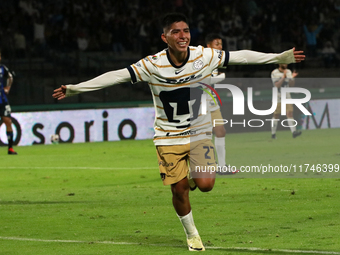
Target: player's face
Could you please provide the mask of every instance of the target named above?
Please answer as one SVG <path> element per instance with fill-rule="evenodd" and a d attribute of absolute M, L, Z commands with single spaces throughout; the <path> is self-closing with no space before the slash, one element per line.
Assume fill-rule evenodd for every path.
<path fill-rule="evenodd" d="M 162 34 L 162 40 L 166 43 L 167 43 L 169 48 L 174 51 L 179 53 L 183 52 L 187 52 L 188 45 L 189 47 L 191 37 L 189 28 L 188 24 L 182 21 L 178 22 L 176 22 L 171 25 L 169 29 Z"/>
<path fill-rule="evenodd" d="M 287 69 L 288 65 L 286 64 L 279 64 L 279 67 L 283 70 Z"/>
<path fill-rule="evenodd" d="M 223 46 L 222 41 L 221 39 L 215 39 L 209 44 L 206 45 L 210 48 L 211 48 L 219 50 L 222 50 Z"/>

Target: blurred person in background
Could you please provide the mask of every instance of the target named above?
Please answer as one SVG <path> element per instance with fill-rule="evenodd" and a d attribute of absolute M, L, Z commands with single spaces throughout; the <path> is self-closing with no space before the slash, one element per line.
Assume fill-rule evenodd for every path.
<path fill-rule="evenodd" d="M 9 104 L 9 102 L 7 98 L 7 94 L 9 94 L 11 86 L 13 82 L 13 76 L 12 74 L 5 65 L 1 64 L 1 49 L 0 52 L 0 116 L 3 123 L 5 123 L 6 127 L 6 131 L 8 142 L 8 154 L 11 155 L 15 155 L 18 153 L 13 150 L 13 133 L 11 115 L 11 108 Z"/>

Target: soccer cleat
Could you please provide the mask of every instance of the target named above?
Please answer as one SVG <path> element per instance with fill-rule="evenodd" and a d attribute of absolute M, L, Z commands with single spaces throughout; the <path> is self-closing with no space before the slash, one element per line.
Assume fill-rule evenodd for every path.
<path fill-rule="evenodd" d="M 296 137 L 301 135 L 303 133 L 300 131 L 294 131 L 292 135 L 294 139 L 295 137 L 296 139 Z"/>
<path fill-rule="evenodd" d="M 188 182 L 190 187 L 190 190 L 193 191 L 197 188 L 197 186 L 190 174 L 190 169 L 187 175 Z"/>
<path fill-rule="evenodd" d="M 271 138 L 274 139 L 276 139 L 276 134 L 272 134 Z"/>
<path fill-rule="evenodd" d="M 9 148 L 8 150 L 8 154 L 11 155 L 17 155 L 17 152 L 14 151 L 13 148 Z"/>
<path fill-rule="evenodd" d="M 203 244 L 199 235 L 197 235 L 191 238 L 188 238 L 187 240 L 189 251 L 205 251 L 205 248 Z"/>

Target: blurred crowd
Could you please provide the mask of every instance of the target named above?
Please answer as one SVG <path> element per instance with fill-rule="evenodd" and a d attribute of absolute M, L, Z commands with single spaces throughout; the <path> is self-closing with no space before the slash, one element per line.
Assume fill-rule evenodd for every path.
<path fill-rule="evenodd" d="M 286 49 L 292 46 L 305 50 L 310 57 L 323 57 L 327 65 L 338 65 L 337 55 L 340 50 L 340 0 L 282 0 L 278 1 L 258 0 L 163 0 L 156 1 L 150 0 L 52 0 L 8 0 L 0 2 L 0 45 L 4 54 L 14 53 L 17 58 L 26 58 L 28 53 L 38 56 L 47 51 L 111 51 L 121 55 L 127 51 L 139 54 L 143 56 L 157 52 L 167 46 L 159 39 L 162 32 L 160 21 L 164 13 L 176 11 L 186 14 L 189 18 L 192 40 L 191 45 L 204 45 L 204 39 L 207 34 L 212 32 L 222 34 L 225 50 L 249 49 L 266 52 L 271 52 Z"/>

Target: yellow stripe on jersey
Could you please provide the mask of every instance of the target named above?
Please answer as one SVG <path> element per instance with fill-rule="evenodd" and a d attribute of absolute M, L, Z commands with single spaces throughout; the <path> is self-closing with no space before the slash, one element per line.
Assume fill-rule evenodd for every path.
<path fill-rule="evenodd" d="M 138 69 L 134 66 L 136 65 L 132 65 L 132 66 L 137 74 L 140 80 L 143 81 L 141 76 L 139 72 L 138 73 Z"/>
<path fill-rule="evenodd" d="M 166 139 L 171 139 L 186 138 L 190 138 L 191 136 L 192 135 L 188 135 L 184 136 L 174 136 L 160 137 L 154 138 L 153 141 L 157 140 Z"/>
<path fill-rule="evenodd" d="M 163 132 L 183 132 L 190 129 L 190 127 L 189 127 L 185 129 L 171 130 L 164 130 L 160 128 L 156 127 L 155 129 Z"/>
<path fill-rule="evenodd" d="M 212 56 L 210 62 L 209 63 L 209 67 L 214 57 L 214 51 L 211 47 L 212 52 Z"/>
<path fill-rule="evenodd" d="M 201 69 L 199 70 L 188 74 L 185 74 L 180 76 L 170 77 L 167 79 L 177 79 L 182 78 L 186 76 L 190 77 L 191 76 L 199 72 L 200 71 L 201 71 Z M 209 65 L 207 63 L 206 65 L 202 67 L 202 70 L 203 69 Z"/>
<path fill-rule="evenodd" d="M 165 130 L 161 128 L 156 127 L 155 129 L 160 130 L 158 131 L 171 132 L 183 132 L 192 128 L 202 127 L 203 126 L 208 124 L 211 125 L 211 122 L 206 122 L 206 123 L 199 125 L 194 126 L 186 128 L 186 129 L 170 130 Z"/>
<path fill-rule="evenodd" d="M 147 58 L 150 62 L 151 63 L 155 66 L 161 68 L 173 68 L 173 66 L 171 65 L 159 65 L 152 62 L 148 56 Z M 203 54 L 201 54 L 201 55 L 192 60 L 188 60 L 187 63 L 191 63 L 197 60 L 198 59 L 203 57 Z M 166 55 L 166 53 L 162 53 L 164 54 L 160 54 L 160 56 L 162 55 Z"/>
<path fill-rule="evenodd" d="M 190 83 L 174 84 L 163 84 L 149 83 L 149 85 L 155 86 L 170 87 L 181 87 L 185 86 L 190 85 Z"/>
<path fill-rule="evenodd" d="M 155 142 L 155 140 L 168 139 L 173 139 L 184 138 L 188 138 L 197 136 L 202 135 L 211 135 L 211 132 L 202 132 L 198 134 L 193 134 L 182 136 L 184 135 L 178 135 L 162 137 L 158 137 L 153 139 Z"/>
<path fill-rule="evenodd" d="M 152 75 L 150 71 L 148 69 L 145 63 L 144 59 L 142 59 L 142 62 L 145 68 L 151 77 L 151 75 Z"/>
<path fill-rule="evenodd" d="M 156 107 L 160 109 L 165 109 L 163 107 L 156 105 Z"/>
<path fill-rule="evenodd" d="M 202 54 L 196 58 L 192 60 L 189 60 L 188 63 L 196 61 L 198 59 L 203 57 L 203 54 Z"/>
<path fill-rule="evenodd" d="M 150 62 L 151 64 L 159 68 L 169 68 L 169 67 L 173 68 L 172 65 L 158 65 L 152 62 L 148 56 L 147 58 Z"/>
<path fill-rule="evenodd" d="M 157 119 L 165 121 L 168 121 L 168 119 L 161 118 L 157 117 Z"/>

